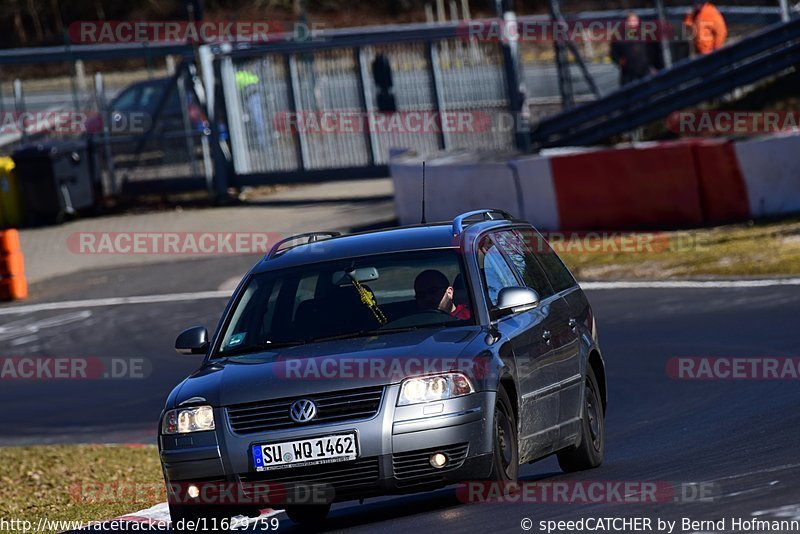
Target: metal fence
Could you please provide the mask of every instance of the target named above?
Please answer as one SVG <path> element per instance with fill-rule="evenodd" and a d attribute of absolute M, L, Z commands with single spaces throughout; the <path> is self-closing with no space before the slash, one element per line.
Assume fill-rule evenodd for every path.
<path fill-rule="evenodd" d="M 212 44 L 196 49 L 183 45 L 143 47 L 76 46 L 67 51 L 50 51 L 34 58 L 21 51 L 0 51 L 0 65 L 36 61 L 88 61 L 118 57 L 182 55 L 187 62 L 171 80 L 180 115 L 154 110 L 152 127 L 134 136 L 108 132 L 123 84 L 110 90 L 101 82 L 112 77 L 95 78 L 94 87 L 76 88 L 73 78 L 68 89 L 16 98 L 0 83 L 0 107 L 7 110 L 55 100 L 65 107 L 92 108 L 103 118 L 103 130 L 90 136 L 98 176 L 107 195 L 205 189 L 222 196 L 228 188 L 270 183 L 386 175 L 391 149 L 410 149 L 425 154 L 448 148 L 512 150 L 524 136 L 529 121 L 535 123 L 563 109 L 564 71 L 557 68 L 553 41 L 548 39 L 518 40 L 511 54 L 507 40 L 469 37 L 464 20 L 451 22 L 322 31 L 305 39 L 279 41 L 257 46 L 250 44 Z M 619 72 L 609 57 L 608 44 L 577 36 L 566 58 L 566 75 L 577 104 L 617 90 Z M 781 18 L 780 10 L 775 6 L 722 6 L 733 41 Z M 621 21 L 627 10 L 588 12 L 567 0 L 560 3 L 563 14 L 569 20 Z M 665 6 L 669 23 L 680 26 L 688 4 Z M 631 6 L 644 20 L 657 17 L 652 0 L 644 0 Z M 463 114 L 472 120 L 469 125 L 448 124 L 448 114 Z M 383 64 L 391 69 L 390 88 L 374 72 Z M 548 15 L 521 17 L 520 22 L 547 21 Z M 188 112 L 191 107 L 203 110 L 204 118 Z M 190 67 L 199 56 L 198 74 Z M 508 82 L 518 76 L 522 87 Z M 386 105 L 387 89 L 391 94 L 391 104 Z"/>
<path fill-rule="evenodd" d="M 382 43 L 369 43 L 374 36 L 369 34 L 341 40 L 335 39 L 243 50 L 216 49 L 226 115 L 229 119 L 234 168 L 237 174 L 262 174 L 292 170 L 311 171 L 385 166 L 392 148 L 408 148 L 427 153 L 442 149 L 463 148 L 509 149 L 513 147 L 513 128 L 507 125 L 510 102 L 500 44 L 491 42 L 468 42 L 457 36 L 458 26 L 450 24 L 417 29 L 416 40 L 405 34 L 385 34 Z M 378 104 L 381 89 L 372 73 L 375 62 L 385 58 L 391 68 L 393 105 L 391 113 L 384 110 Z M 460 113 L 478 122 L 462 127 L 447 124 L 448 117 Z M 251 77 L 253 83 L 238 83 L 237 77 Z M 230 117 L 242 117 L 241 121 L 231 121 Z"/>

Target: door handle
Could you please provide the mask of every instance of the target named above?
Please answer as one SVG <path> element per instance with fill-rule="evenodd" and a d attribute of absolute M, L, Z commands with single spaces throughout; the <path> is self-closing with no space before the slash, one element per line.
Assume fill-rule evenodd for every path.
<path fill-rule="evenodd" d="M 577 323 L 576 319 L 572 318 L 570 318 L 568 323 L 570 328 L 574 330 L 576 328 L 577 324 Z"/>
<path fill-rule="evenodd" d="M 542 336 L 542 337 L 548 345 L 550 344 L 551 340 L 551 332 L 548 330 L 544 330 Z"/>

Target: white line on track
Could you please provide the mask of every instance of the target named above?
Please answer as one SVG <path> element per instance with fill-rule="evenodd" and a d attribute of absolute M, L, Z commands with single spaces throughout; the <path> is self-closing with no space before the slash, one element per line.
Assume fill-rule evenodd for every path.
<path fill-rule="evenodd" d="M 228 298 L 231 293 L 228 289 L 202 292 L 103 298 L 54 302 L 25 305 L 18 305 L 0 309 L 0 316 L 22 314 L 44 311 L 101 307 L 134 304 L 141 304 L 175 302 L 187 302 L 203 300 Z M 785 278 L 782 279 L 682 281 L 631 281 L 587 282 L 581 283 L 581 288 L 589 290 L 626 289 L 677 289 L 756 288 L 786 286 L 800 286 L 800 278 Z"/>
<path fill-rule="evenodd" d="M 121 305 L 191 301 L 227 298 L 231 296 L 231 291 L 204 291 L 206 292 L 183 293 L 155 295 L 124 297 L 116 297 L 80 300 L 53 302 L 0 308 L 0 315 L 22 314 L 43 311 L 83 308 L 101 307 Z"/>
<path fill-rule="evenodd" d="M 675 289 L 694 288 L 698 289 L 725 288 L 752 288 L 786 286 L 800 286 L 800 278 L 786 278 L 782 279 L 740 280 L 713 280 L 691 281 L 635 281 L 585 282 L 580 284 L 583 289 L 597 290 L 602 289 Z"/>

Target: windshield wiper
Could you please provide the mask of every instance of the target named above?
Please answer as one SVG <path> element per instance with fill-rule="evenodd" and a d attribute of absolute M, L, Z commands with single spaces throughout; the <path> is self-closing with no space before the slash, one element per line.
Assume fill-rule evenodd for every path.
<path fill-rule="evenodd" d="M 271 342 L 266 342 L 257 344 L 234 348 L 219 352 L 217 356 L 225 357 L 270 350 L 285 347 L 305 344 L 305 342 L 300 340 L 289 340 L 291 341 Z"/>

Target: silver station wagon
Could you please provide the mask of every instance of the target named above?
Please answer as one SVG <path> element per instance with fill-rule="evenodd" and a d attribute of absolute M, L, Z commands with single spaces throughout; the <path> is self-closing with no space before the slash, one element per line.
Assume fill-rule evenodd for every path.
<path fill-rule="evenodd" d="M 468 481 L 508 482 L 517 480 L 519 466 L 555 454 L 565 472 L 593 468 L 604 461 L 605 370 L 591 307 L 579 285 L 541 235 L 528 223 L 499 210 L 480 210 L 460 215 L 452 221 L 345 235 L 328 232 L 305 234 L 280 241 L 243 279 L 227 306 L 213 337 L 202 327 L 189 328 L 176 339 L 178 353 L 206 355 L 200 368 L 171 391 L 160 420 L 159 447 L 176 531 L 223 525 L 220 518 L 256 516 L 265 508 L 284 509 L 295 523 L 323 521 L 333 502 L 420 491 Z"/>

